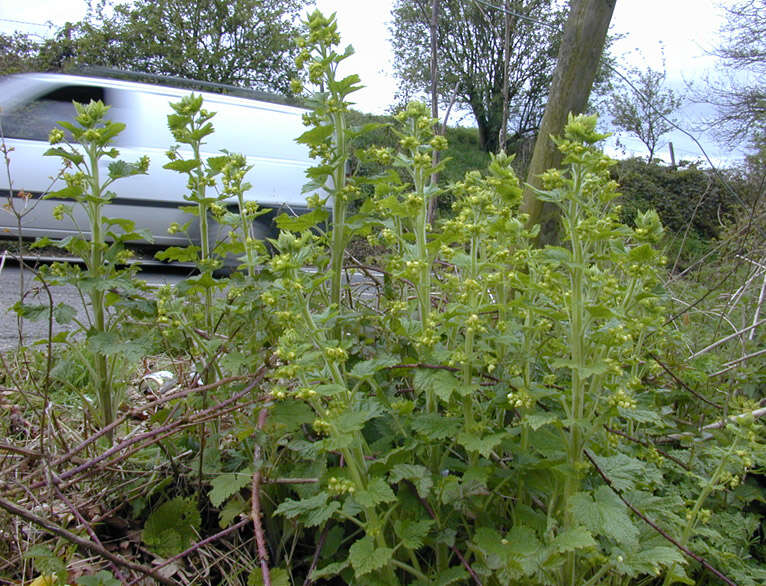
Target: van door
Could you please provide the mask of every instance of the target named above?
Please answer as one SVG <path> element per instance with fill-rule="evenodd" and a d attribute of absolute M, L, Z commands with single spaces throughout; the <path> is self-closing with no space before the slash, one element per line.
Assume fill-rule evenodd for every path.
<path fill-rule="evenodd" d="M 59 221 L 53 218 L 51 210 L 62 201 L 42 200 L 42 196 L 62 188 L 65 184 L 58 178 L 62 170 L 62 162 L 59 158 L 43 156 L 50 147 L 48 137 L 51 130 L 57 127 L 59 121 L 72 121 L 76 113 L 73 101 L 88 103 L 92 100 L 101 100 L 107 102 L 104 88 L 90 85 L 60 85 L 45 83 L 37 95 L 6 112 L 0 113 L 0 122 L 6 146 L 8 150 L 10 185 L 14 198 L 9 198 L 6 190 L 3 211 L 0 215 L 0 230 L 6 233 L 18 234 L 17 214 L 22 215 L 22 236 L 60 238 L 73 234 L 77 229 L 71 220 Z M 76 223 L 84 229 L 87 222 L 81 216 Z M 7 176 L 1 184 L 7 186 Z"/>

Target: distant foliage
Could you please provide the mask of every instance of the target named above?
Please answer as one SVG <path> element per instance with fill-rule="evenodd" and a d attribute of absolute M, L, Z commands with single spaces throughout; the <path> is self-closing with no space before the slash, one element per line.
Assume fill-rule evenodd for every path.
<path fill-rule="evenodd" d="M 620 201 L 623 207 L 623 218 L 631 224 L 638 212 L 653 208 L 657 211 L 665 227 L 672 232 L 682 233 L 690 222 L 693 234 L 702 239 L 716 238 L 727 221 L 731 220 L 737 206 L 735 197 L 712 171 L 701 169 L 696 164 L 687 164 L 676 169 L 635 158 L 621 161 L 612 174 L 618 182 L 623 196 Z"/>
<path fill-rule="evenodd" d="M 54 38 L 40 42 L 27 35 L 0 38 L 0 74 L 39 69 L 55 71 L 94 66 L 114 68 L 289 93 L 289 79 L 295 76 L 295 37 L 299 31 L 295 22 L 306 2 L 302 0 L 140 0 L 133 2 L 102 2 L 81 21 L 67 24 L 58 31 Z M 106 4 L 113 5 L 111 11 L 106 10 Z"/>

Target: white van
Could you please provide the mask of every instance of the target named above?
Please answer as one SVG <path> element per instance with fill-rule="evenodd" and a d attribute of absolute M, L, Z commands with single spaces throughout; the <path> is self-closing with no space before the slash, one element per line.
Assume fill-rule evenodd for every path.
<path fill-rule="evenodd" d="M 63 180 L 52 182 L 61 167 L 61 159 L 42 155 L 49 148 L 48 136 L 59 120 L 72 121 L 75 112 L 72 101 L 87 103 L 91 100 L 101 100 L 111 108 L 108 115 L 112 120 L 125 123 L 127 128 L 113 141 L 123 161 L 134 162 L 146 154 L 152 159 L 148 175 L 130 177 L 118 180 L 110 188 L 117 196 L 104 212 L 107 217 L 132 219 L 138 229 L 147 229 L 159 245 L 188 245 L 188 235 L 167 233 L 172 222 L 183 224 L 193 218 L 179 209 L 188 204 L 183 197 L 187 192 L 185 175 L 161 168 L 168 160 L 165 152 L 175 143 L 167 125 L 167 115 L 172 112 L 169 103 L 178 101 L 193 90 L 109 78 L 47 73 L 9 75 L 0 81 L 0 121 L 10 161 L 10 181 L 5 169 L 0 168 L 0 237 L 18 234 L 16 218 L 7 208 L 9 192 L 31 194 L 31 198 L 14 198 L 13 204 L 17 210 L 35 207 L 23 219 L 22 236 L 60 238 L 75 234 L 76 228 L 69 219 L 58 221 L 52 217 L 52 209 L 61 202 L 40 196 L 64 187 Z M 261 99 L 195 91 L 204 98 L 203 107 L 217 114 L 211 119 L 216 132 L 205 138 L 203 158 L 220 154 L 221 149 L 245 155 L 252 169 L 245 178 L 253 187 L 244 197 L 276 212 L 259 217 L 256 231 L 261 237 L 271 233 L 273 217 L 281 211 L 296 215 L 307 210 L 303 190 L 306 169 L 311 165 L 307 148 L 294 140 L 304 132 L 301 115 L 307 110 L 279 102 L 278 96 L 266 102 L 262 93 L 238 91 Z M 84 214 L 75 221 L 83 229 L 87 224 Z M 193 224 L 189 236 L 199 238 Z"/>

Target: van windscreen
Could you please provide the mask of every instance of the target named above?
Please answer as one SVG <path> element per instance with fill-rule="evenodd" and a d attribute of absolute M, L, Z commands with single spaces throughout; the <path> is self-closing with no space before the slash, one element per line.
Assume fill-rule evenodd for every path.
<path fill-rule="evenodd" d="M 93 100 L 104 100 L 104 88 L 95 86 L 63 86 L 55 89 L 0 116 L 0 120 L 2 124 L 3 135 L 7 138 L 47 141 L 50 131 L 57 126 L 58 121 L 72 121 L 75 115 L 73 101 L 87 103 Z"/>

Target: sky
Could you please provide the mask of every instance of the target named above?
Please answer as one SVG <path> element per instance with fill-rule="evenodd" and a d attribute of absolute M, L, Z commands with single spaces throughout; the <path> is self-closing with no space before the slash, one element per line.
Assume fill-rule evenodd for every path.
<path fill-rule="evenodd" d="M 632 67 L 663 68 L 663 55 L 669 88 L 683 92 L 689 83 L 699 82 L 706 73 L 715 70 L 715 59 L 708 54 L 715 46 L 718 30 L 723 21 L 721 5 L 732 0 L 617 0 L 609 32 L 625 36 L 613 48 L 620 68 L 626 71 Z M 372 113 L 383 113 L 393 101 L 396 89 L 389 38 L 390 10 L 394 0 L 316 0 L 317 7 L 324 13 L 336 12 L 343 45 L 353 44 L 356 54 L 346 61 L 346 73 L 359 73 L 366 88 L 353 95 L 357 109 Z M 16 30 L 47 36 L 68 20 L 75 21 L 85 16 L 86 0 L 28 0 L 17 2 L 3 0 L 0 4 L 0 33 Z M 710 111 L 703 106 L 691 104 L 680 111 L 681 125 L 698 137 L 714 162 L 741 157 L 741 153 L 730 153 L 717 147 L 712 139 L 693 131 L 693 121 Z M 702 155 L 695 143 L 681 133 L 675 132 L 669 138 L 673 143 L 677 158 L 697 159 Z M 623 137 L 622 141 L 629 152 L 640 154 L 645 150 L 637 140 Z M 449 123 L 471 125 L 470 116 L 461 121 L 454 117 Z M 607 149 L 618 155 L 613 140 Z M 660 154 L 667 159 L 666 151 Z"/>

